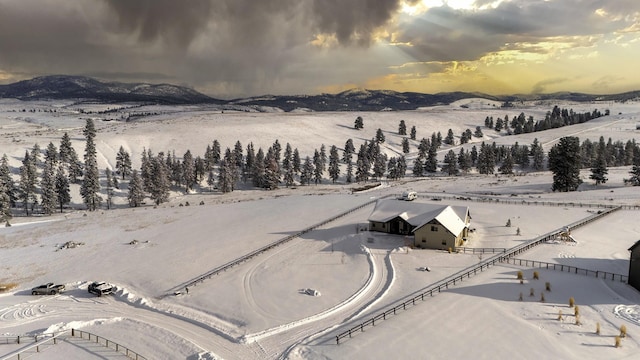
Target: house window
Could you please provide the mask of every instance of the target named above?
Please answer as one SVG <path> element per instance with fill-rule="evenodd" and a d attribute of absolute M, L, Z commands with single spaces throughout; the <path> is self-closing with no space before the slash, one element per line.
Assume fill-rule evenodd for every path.
<path fill-rule="evenodd" d="M 434 225 L 431 226 L 431 230 L 432 232 L 436 232 L 438 231 L 438 227 Z"/>
<path fill-rule="evenodd" d="M 424 238 L 422 238 L 422 242 L 425 243 L 426 243 L 426 239 Z"/>
<path fill-rule="evenodd" d="M 447 240 L 445 239 L 442 240 L 442 245 L 447 245 Z"/>

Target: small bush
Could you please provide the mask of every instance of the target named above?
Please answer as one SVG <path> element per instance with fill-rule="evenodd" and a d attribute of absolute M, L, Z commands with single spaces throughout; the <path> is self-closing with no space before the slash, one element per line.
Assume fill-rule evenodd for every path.
<path fill-rule="evenodd" d="M 574 314 L 575 316 L 579 316 L 580 315 L 579 310 L 579 306 L 575 305 L 574 310 Z"/>
<path fill-rule="evenodd" d="M 450 246 L 448 249 L 449 254 L 450 253 L 452 253 L 452 249 Z"/>
<path fill-rule="evenodd" d="M 538 271 L 534 271 L 533 274 L 533 279 L 537 280 L 539 279 L 539 275 Z"/>
<path fill-rule="evenodd" d="M 540 302 L 545 302 L 544 292 L 539 293 L 541 294 L 540 298 Z"/>
<path fill-rule="evenodd" d="M 507 227 L 511 227 L 511 221 L 509 218 L 505 226 Z"/>
<path fill-rule="evenodd" d="M 564 320 L 563 319 L 563 317 L 562 310 L 559 310 L 558 317 L 557 319 L 560 321 Z"/>
<path fill-rule="evenodd" d="M 581 325 L 580 317 L 581 316 L 577 315 L 575 317 L 575 325 Z"/>
<path fill-rule="evenodd" d="M 569 305 L 570 307 L 574 307 L 575 303 L 575 301 L 573 297 L 570 297 L 569 300 Z"/>
<path fill-rule="evenodd" d="M 523 301 L 523 294 L 524 293 L 520 292 L 519 297 L 519 301 Z"/>
<path fill-rule="evenodd" d="M 530 291 L 530 295 L 532 298 L 535 294 L 534 288 L 531 288 Z"/>
<path fill-rule="evenodd" d="M 11 290 L 12 289 L 18 286 L 18 283 L 0 283 L 0 293 Z"/>
<path fill-rule="evenodd" d="M 620 328 L 620 336 L 621 338 L 625 338 L 627 333 L 627 330 L 625 325 L 621 325 Z"/>
<path fill-rule="evenodd" d="M 519 280 L 523 280 L 524 276 L 523 278 L 523 273 L 522 271 L 518 271 L 517 274 L 517 279 Z"/>
<path fill-rule="evenodd" d="M 550 292 L 551 291 L 551 287 L 550 282 L 547 282 L 546 281 L 545 286 L 546 291 Z"/>
<path fill-rule="evenodd" d="M 524 284 L 524 283 L 523 279 L 520 279 L 520 284 Z"/>
<path fill-rule="evenodd" d="M 600 324 L 598 321 L 596 324 L 596 329 L 595 333 L 598 335 L 600 335 L 601 330 L 600 328 Z"/>
<path fill-rule="evenodd" d="M 619 348 L 621 345 L 621 339 L 618 335 L 617 337 L 616 335 L 615 340 L 614 346 L 617 348 Z"/>

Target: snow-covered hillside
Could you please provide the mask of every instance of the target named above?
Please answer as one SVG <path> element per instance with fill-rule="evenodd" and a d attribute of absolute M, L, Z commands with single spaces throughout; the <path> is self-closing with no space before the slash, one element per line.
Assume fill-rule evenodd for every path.
<path fill-rule="evenodd" d="M 410 189 L 418 191 L 420 202 L 469 206 L 475 231 L 467 243 L 472 248 L 510 248 L 601 211 L 598 205 L 640 205 L 640 190 L 623 184 L 630 167 L 610 168 L 608 183 L 595 187 L 584 170 L 580 192 L 552 193 L 550 172 L 524 173 L 518 176 L 441 176 L 386 182 L 369 191 L 353 192 L 359 184 L 329 183 L 268 191 L 243 188 L 227 194 L 207 191 L 185 194 L 175 191 L 167 204 L 137 208 L 125 206 L 126 191 L 117 193 L 115 209 L 86 213 L 76 193 L 72 210 L 50 216 L 14 217 L 11 227 L 0 227 L 0 284 L 14 283 L 18 286 L 0 294 L 0 358 L 27 345 L 3 344 L 4 337 L 39 334 L 76 328 L 110 339 L 151 359 L 223 359 L 468 358 L 577 359 L 632 358 L 640 349 L 640 293 L 624 283 L 578 274 L 499 263 L 416 305 L 336 344 L 335 336 L 457 272 L 492 258 L 489 254 L 410 249 L 406 238 L 359 230 L 374 208 L 371 204 L 321 226 L 316 225 L 369 202 Z M 79 155 L 84 149 L 82 129 L 88 116 L 94 118 L 98 132 L 96 142 L 100 169 L 115 167 L 115 155 L 121 145 L 131 153 L 136 168 L 143 149 L 200 155 L 213 140 L 231 149 L 237 141 L 266 149 L 276 140 L 299 149 L 301 156 L 311 156 L 321 145 L 342 147 L 350 137 L 357 147 L 381 129 L 387 137 L 382 149 L 392 157 L 401 153 L 401 136 L 396 135 L 400 119 L 417 129 L 418 139 L 451 129 L 456 134 L 483 124 L 485 117 L 531 115 L 540 120 L 550 108 L 546 104 L 500 109 L 478 98 L 449 105 L 404 112 L 330 113 L 244 113 L 189 106 L 149 106 L 134 109 L 151 114 L 129 122 L 108 120 L 117 114 L 81 111 L 81 104 L 0 100 L 0 153 L 6 153 L 15 172 L 25 152 L 37 143 L 44 149 L 50 141 L 58 145 L 63 132 L 68 132 Z M 629 247 L 639 239 L 638 210 L 621 210 L 571 232 L 576 243 L 552 242 L 519 254 L 518 258 L 628 275 Z M 612 115 L 581 124 L 537 133 L 507 136 L 488 129 L 468 147 L 484 142 L 529 144 L 537 137 L 547 151 L 562 136 L 573 135 L 596 140 L 601 136 L 623 141 L 636 138 L 640 104 L 564 104 L 559 105 L 579 112 L 608 108 Z M 35 356 L 51 359 L 116 357 L 115 352 L 71 337 Z M 299 232 L 294 239 L 185 289 L 194 279 L 255 250 Z M 31 296 L 31 288 L 45 282 L 65 283 L 67 292 L 53 296 Z M 99 298 L 87 293 L 87 285 L 96 279 L 116 284 L 116 294 Z M 622 324 L 628 333 L 619 349 L 612 346 Z M 580 325 L 568 303 L 572 296 L 580 307 Z M 353 130 L 355 116 L 363 116 L 365 128 Z M 525 273 L 522 285 L 515 277 L 518 271 Z M 320 296 L 310 296 L 306 289 L 318 290 Z M 412 142 L 411 163 L 418 142 Z M 540 280 L 533 280 L 533 270 L 539 271 Z M 446 152 L 456 145 L 439 151 L 440 160 Z M 123 104 L 121 114 L 133 111 Z M 71 240 L 77 247 L 62 246 Z M 427 265 L 431 271 L 417 271 Z"/>

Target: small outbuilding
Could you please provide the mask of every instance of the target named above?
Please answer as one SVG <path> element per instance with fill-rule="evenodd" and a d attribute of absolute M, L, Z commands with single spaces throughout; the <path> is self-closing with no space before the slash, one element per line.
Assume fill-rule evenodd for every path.
<path fill-rule="evenodd" d="M 640 291 L 640 240 L 633 245 L 628 249 L 630 252 L 630 260 L 628 280 L 629 285 Z"/>
<path fill-rule="evenodd" d="M 451 206 L 447 205 L 400 201 L 391 199 L 382 199 L 377 201 L 374 209 L 369 218 L 369 230 L 401 235 L 413 235 L 414 246 L 419 248 L 442 249 L 452 249 L 463 245 L 468 235 L 470 220 L 469 208 L 465 206 Z"/>

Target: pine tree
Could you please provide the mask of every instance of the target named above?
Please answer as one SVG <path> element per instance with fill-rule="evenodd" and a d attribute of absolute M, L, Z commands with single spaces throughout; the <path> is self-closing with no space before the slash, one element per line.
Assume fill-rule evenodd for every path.
<path fill-rule="evenodd" d="M 382 179 L 386 170 L 387 156 L 380 152 L 374 160 L 372 171 L 372 175 L 378 180 L 378 179 Z"/>
<path fill-rule="evenodd" d="M 69 181 L 67 174 L 65 174 L 65 169 L 63 164 L 60 164 L 56 172 L 55 179 L 55 186 L 56 202 L 58 205 L 61 213 L 63 212 L 63 208 L 71 202 L 70 188 Z"/>
<path fill-rule="evenodd" d="M 332 183 L 335 183 L 338 179 L 340 175 L 340 171 L 339 162 L 340 161 L 337 148 L 334 144 L 334 146 L 332 146 L 330 150 L 329 161 L 329 176 L 332 181 Z"/>
<path fill-rule="evenodd" d="M 108 168 L 105 169 L 106 187 L 106 203 L 107 209 L 111 209 L 112 202 L 113 198 L 113 189 L 112 185 L 113 183 L 111 170 Z"/>
<path fill-rule="evenodd" d="M 415 177 L 422 177 L 424 174 L 424 168 L 423 163 L 424 159 L 420 156 L 419 156 L 415 158 L 413 165 L 413 173 Z"/>
<path fill-rule="evenodd" d="M 292 186 L 295 182 L 294 178 L 293 161 L 293 151 L 291 145 L 287 142 L 285 150 L 282 161 L 283 177 L 283 181 L 287 187 Z"/>
<path fill-rule="evenodd" d="M 265 174 L 265 155 L 261 147 L 256 154 L 253 169 L 251 169 L 251 174 L 253 181 L 253 185 L 256 187 L 261 188 L 264 186 Z"/>
<path fill-rule="evenodd" d="M 444 162 L 445 165 L 443 166 L 442 171 L 446 173 L 451 176 L 456 174 L 458 173 L 457 158 L 455 153 L 453 150 L 449 150 L 449 152 L 445 155 Z"/>
<path fill-rule="evenodd" d="M 409 141 L 407 138 L 403 138 L 402 141 L 402 151 L 405 155 L 406 154 L 410 152 L 410 146 Z"/>
<path fill-rule="evenodd" d="M 10 189 L 13 185 L 10 176 L 8 165 L 8 159 L 5 153 L 1 160 L 0 167 L 0 223 L 7 224 L 12 217 L 11 210 L 11 204 Z M 6 179 L 7 174 L 9 177 L 10 182 Z"/>
<path fill-rule="evenodd" d="M 481 128 L 479 127 L 481 126 L 477 126 L 475 131 L 473 135 L 476 137 L 480 138 L 483 137 L 483 133 Z"/>
<path fill-rule="evenodd" d="M 87 119 L 85 127 L 83 131 L 86 141 L 85 153 L 84 158 L 85 170 L 80 192 L 88 210 L 93 211 L 97 210 L 102 200 L 98 193 L 100 189 L 99 176 L 99 172 L 97 162 L 97 153 L 95 145 L 96 130 L 92 119 Z"/>
<path fill-rule="evenodd" d="M 580 178 L 580 150 L 579 139 L 576 137 L 564 137 L 559 140 L 559 143 L 553 146 L 548 155 L 549 161 L 549 168 L 553 173 L 553 183 L 552 190 L 564 192 L 571 191 L 575 191 L 582 182 Z"/>
<path fill-rule="evenodd" d="M 312 180 L 314 171 L 314 167 L 311 159 L 308 155 L 305 159 L 304 165 L 302 167 L 300 175 L 300 183 L 304 185 L 304 184 L 309 185 L 311 180 Z"/>
<path fill-rule="evenodd" d="M 138 170 L 133 170 L 131 175 L 131 179 L 129 183 L 129 190 L 127 198 L 129 203 L 129 207 L 137 207 L 141 206 L 145 198 L 142 178 L 139 175 Z"/>
<path fill-rule="evenodd" d="M 388 170 L 387 178 L 391 180 L 396 180 L 399 178 L 397 166 L 397 161 L 395 157 L 393 157 L 389 159 L 387 166 L 387 172 Z"/>
<path fill-rule="evenodd" d="M 57 201 L 55 183 L 55 159 L 47 158 L 45 161 L 44 169 L 43 169 L 41 181 L 41 202 L 42 212 L 47 215 L 53 214 L 56 209 L 57 205 Z"/>
<path fill-rule="evenodd" d="M 61 162 L 67 164 L 68 168 L 68 172 L 69 180 L 74 183 L 77 183 L 79 178 L 83 176 L 83 170 L 77 154 L 71 143 L 69 135 L 65 132 L 62 137 L 60 146 L 59 151 L 59 157 Z"/>
<path fill-rule="evenodd" d="M 505 157 L 503 160 L 502 164 L 499 169 L 498 169 L 501 174 L 505 174 L 505 175 L 509 174 L 513 174 L 513 169 L 514 163 L 513 158 L 511 154 L 511 152 L 507 152 Z"/>
<path fill-rule="evenodd" d="M 214 164 L 218 164 L 220 162 L 221 158 L 221 148 L 220 144 L 218 140 L 214 140 L 212 144 L 211 153 L 212 151 L 211 157 L 212 159 Z"/>
<path fill-rule="evenodd" d="M 376 132 L 376 135 L 375 140 L 379 143 L 384 143 L 386 139 L 384 134 L 380 128 L 378 128 Z"/>
<path fill-rule="evenodd" d="M 345 177 L 345 181 L 348 183 L 352 183 L 353 181 L 353 165 L 350 161 L 347 165 L 347 168 Z"/>
<path fill-rule="evenodd" d="M 355 120 L 354 128 L 357 130 L 359 130 L 363 129 L 364 125 L 363 118 L 360 116 L 358 116 Z"/>
<path fill-rule="evenodd" d="M 20 168 L 19 193 L 20 200 L 24 203 L 25 215 L 29 216 L 29 205 L 32 204 L 32 209 L 37 202 L 36 192 L 37 182 L 37 173 L 34 162 L 31 159 L 31 154 L 27 151 L 23 160 L 22 165 Z"/>
<path fill-rule="evenodd" d="M 292 162 L 292 166 L 294 173 L 295 174 L 296 174 L 300 173 L 301 169 L 301 160 L 298 149 L 296 147 L 293 152 Z"/>
<path fill-rule="evenodd" d="M 233 184 L 234 182 L 232 170 L 230 166 L 226 160 L 221 160 L 220 165 L 219 172 L 218 189 L 224 193 L 233 192 Z"/>
<path fill-rule="evenodd" d="M 455 140 L 454 135 L 452 129 L 448 129 L 447 135 L 444 140 L 444 143 L 448 145 L 453 145 L 455 144 Z"/>
<path fill-rule="evenodd" d="M 343 152 L 343 157 L 342 159 L 344 163 L 348 163 L 350 162 L 352 158 L 352 154 L 355 152 L 355 148 L 352 139 L 348 139 L 345 144 Z"/>
<path fill-rule="evenodd" d="M 461 148 L 457 159 L 458 165 L 460 170 L 466 173 L 470 170 L 471 166 L 471 159 L 470 155 L 468 151 L 465 152 L 464 148 Z"/>
<path fill-rule="evenodd" d="M 481 145 L 480 151 L 478 155 L 477 164 L 477 169 L 480 174 L 493 174 L 495 170 L 495 154 L 491 146 L 487 145 L 483 142 Z"/>
<path fill-rule="evenodd" d="M 183 156 L 182 165 L 182 177 L 185 187 L 185 192 L 187 193 L 194 189 L 193 188 L 196 182 L 196 175 L 195 162 L 190 150 L 187 150 Z"/>
<path fill-rule="evenodd" d="M 425 170 L 428 172 L 432 172 L 432 173 L 437 171 L 437 152 L 436 145 L 432 144 L 429 148 L 427 158 L 425 164 Z"/>
<path fill-rule="evenodd" d="M 116 156 L 116 163 L 115 167 L 117 173 L 121 175 L 122 181 L 131 174 L 132 167 L 130 155 L 121 145 Z"/>
<path fill-rule="evenodd" d="M 416 140 L 416 127 L 414 126 L 413 125 L 410 131 L 410 139 L 412 140 Z"/>
<path fill-rule="evenodd" d="M 151 159 L 151 187 L 149 193 L 151 198 L 157 206 L 169 200 L 169 193 L 170 187 L 169 172 L 166 164 L 164 160 L 164 155 L 161 151 L 157 156 Z"/>
<path fill-rule="evenodd" d="M 407 130 L 406 125 L 404 120 L 400 120 L 398 131 L 398 134 L 402 136 L 403 136 L 407 134 Z"/>
<path fill-rule="evenodd" d="M 599 153 L 598 154 L 591 169 L 591 174 L 589 178 L 595 181 L 595 185 L 604 184 L 608 180 L 606 176 L 608 173 L 607 165 L 603 154 Z"/>
<path fill-rule="evenodd" d="M 276 159 L 276 151 L 271 147 L 268 151 L 264 161 L 265 175 L 264 174 L 263 188 L 271 190 L 277 189 L 279 187 L 280 179 L 280 171 L 278 162 Z"/>
<path fill-rule="evenodd" d="M 369 174 L 370 164 L 368 160 L 365 156 L 360 156 L 360 153 L 356 162 L 356 167 L 355 180 L 358 182 L 366 182 L 369 178 Z"/>
<path fill-rule="evenodd" d="M 398 178 L 404 178 L 406 175 L 407 168 L 406 159 L 403 155 L 398 158 L 397 165 Z"/>
<path fill-rule="evenodd" d="M 317 149 L 314 151 L 313 164 L 314 168 L 313 175 L 313 179 L 315 184 L 321 183 L 323 173 L 321 156 Z"/>
<path fill-rule="evenodd" d="M 6 154 L 3 154 L 2 158 L 0 158 L 0 189 L 3 189 L 0 193 L 0 197 L 3 197 L 3 193 L 7 195 L 9 203 L 8 208 L 9 209 L 15 205 L 17 198 L 15 186 L 8 163 L 8 158 Z"/>
<path fill-rule="evenodd" d="M 629 172 L 631 176 L 630 178 L 625 180 L 625 182 L 632 185 L 633 186 L 640 186 L 640 165 L 633 165 L 631 171 Z"/>
<path fill-rule="evenodd" d="M 256 166 L 257 158 L 254 148 L 253 143 L 249 143 L 247 146 L 246 151 L 244 170 L 242 177 L 243 181 L 246 182 L 249 180 L 254 180 L 254 174 Z"/>

